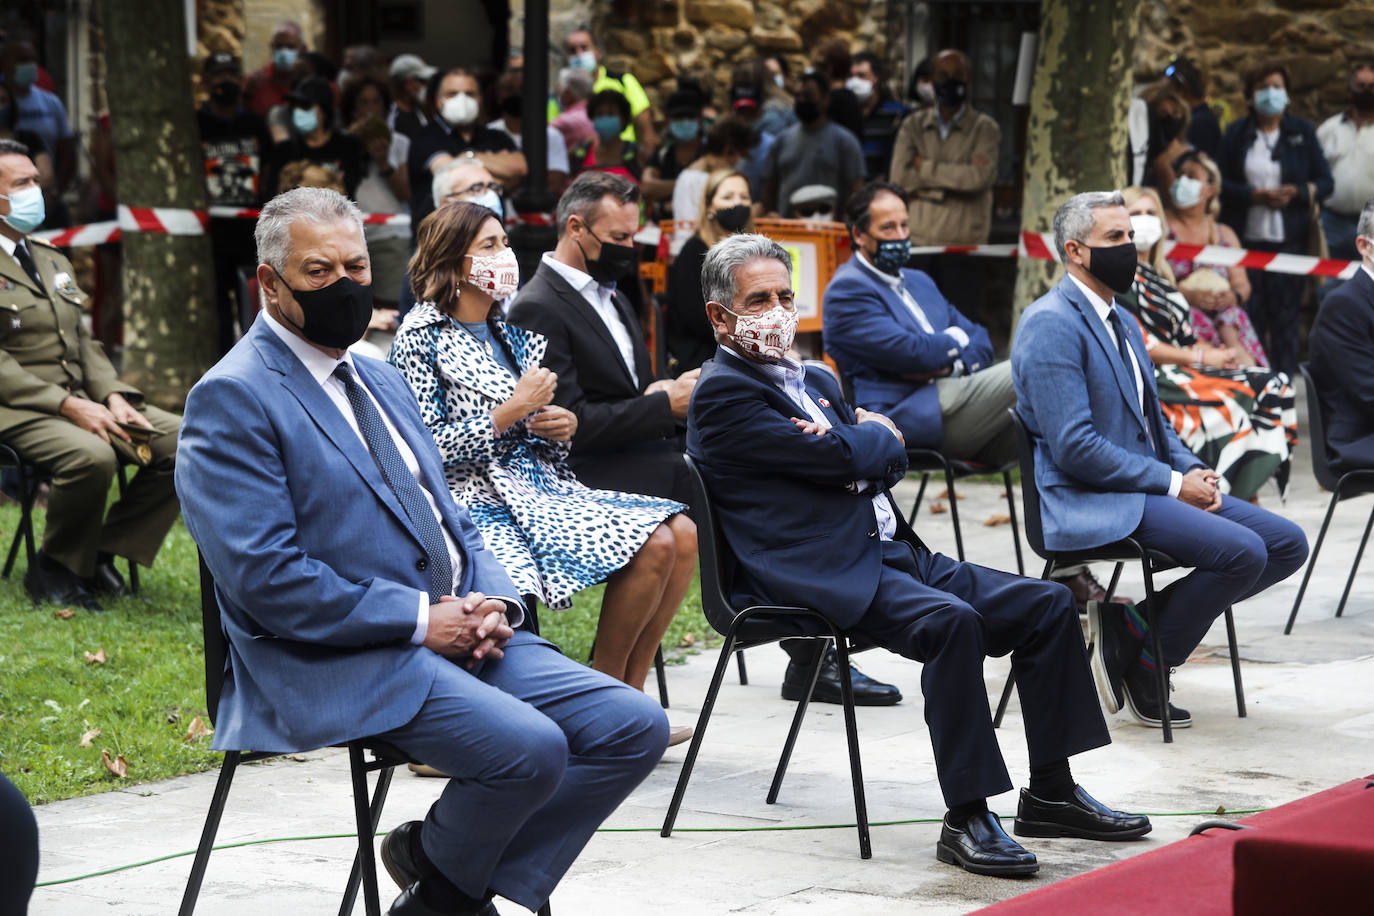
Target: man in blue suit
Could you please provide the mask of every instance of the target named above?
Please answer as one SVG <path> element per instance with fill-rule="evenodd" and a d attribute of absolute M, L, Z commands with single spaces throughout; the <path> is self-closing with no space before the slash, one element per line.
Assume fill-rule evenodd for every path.
<path fill-rule="evenodd" d="M 1355 245 L 1361 257 L 1360 270 L 1324 298 L 1309 337 L 1310 373 L 1320 396 L 1327 419 L 1326 438 L 1332 466 L 1342 473 L 1358 469 L 1374 468 L 1374 197 L 1364 204 L 1357 223 Z"/>
<path fill-rule="evenodd" d="M 1000 465 L 1016 459 L 1016 442 L 1007 409 L 1016 403 L 1009 363 L 994 364 L 994 352 L 986 329 L 968 319 L 942 295 L 925 272 L 905 268 L 911 246 L 906 192 L 897 185 L 875 180 L 850 197 L 845 213 L 855 255 L 836 271 L 825 291 L 822 311 L 825 348 L 853 386 L 855 404 L 891 417 L 911 447 L 935 448 L 951 458 Z"/>
<path fill-rule="evenodd" d="M 722 346 L 703 368 L 689 408 L 687 450 L 702 471 L 733 561 L 728 588 L 736 603 L 798 605 L 814 608 L 842 627 L 923 664 L 922 685 L 938 777 L 947 806 L 936 857 L 976 873 L 1004 876 L 1029 875 L 1038 869 L 1036 858 L 1004 833 L 985 800 L 1012 787 L 995 739 L 982 674 L 983 657 L 1010 654 L 1024 713 L 1030 760 L 1030 786 L 1021 793 L 1014 831 L 1021 836 L 1070 836 L 1108 840 L 1132 839 L 1150 831 L 1149 819 L 1107 809 L 1074 783 L 1067 757 L 1110 742 L 1097 704 L 1072 596 L 1064 587 L 951 560 L 927 550 L 902 519 L 886 490 L 906 472 L 906 457 L 900 430 L 884 415 L 849 408 L 828 373 L 807 370 L 785 357 L 797 325 L 789 255 L 763 236 L 743 234 L 724 239 L 708 252 L 701 276 L 707 314 Z"/>
<path fill-rule="evenodd" d="M 1136 255 L 1129 216 L 1119 192 L 1078 194 L 1059 208 L 1054 219 L 1055 244 L 1068 276 L 1024 312 L 1013 346 L 1012 361 L 1019 410 L 1034 440 L 1045 543 L 1050 550 L 1079 550 L 1130 537 L 1172 556 L 1194 571 L 1157 593 L 1156 615 L 1164 658 L 1155 660 L 1143 647 L 1145 614 L 1092 603 L 1088 620 L 1095 637 L 1094 668 L 1104 703 L 1114 713 L 1124 701 L 1138 721 L 1160 728 L 1164 698 L 1159 695 L 1156 665 L 1181 666 L 1223 610 L 1287 577 L 1302 564 L 1308 552 L 1304 533 L 1292 522 L 1218 491 L 1216 474 L 1184 447 L 1161 413 L 1151 365 L 1136 321 L 1113 297 L 1128 291 L 1135 276 Z M 1192 724 L 1188 711 L 1170 706 L 1170 719 L 1176 728 Z"/>
<path fill-rule="evenodd" d="M 666 746 L 667 724 L 657 704 L 639 692 L 565 658 L 551 645 L 519 627 L 524 612 L 514 587 L 446 487 L 440 458 L 405 379 L 385 363 L 348 354 L 346 347 L 364 333 L 371 310 L 370 272 L 360 213 L 347 198 L 325 189 L 298 189 L 276 197 L 263 210 L 255 230 L 264 310 L 250 331 L 189 393 L 176 477 L 186 523 L 215 579 L 229 650 L 214 747 L 291 752 L 375 735 L 452 777 L 426 818 L 397 827 L 383 840 L 382 859 L 403 890 L 389 911 L 396 916 L 494 914 L 493 893 L 533 910 L 543 904 L 598 825 L 650 771 Z"/>

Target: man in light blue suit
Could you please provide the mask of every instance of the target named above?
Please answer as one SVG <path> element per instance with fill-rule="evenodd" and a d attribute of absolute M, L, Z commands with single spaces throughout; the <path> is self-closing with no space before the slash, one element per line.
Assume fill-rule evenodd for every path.
<path fill-rule="evenodd" d="M 452 777 L 425 820 L 403 824 L 383 840 L 382 861 L 404 890 L 389 911 L 396 916 L 494 913 L 494 893 L 533 910 L 542 904 L 600 823 L 649 772 L 667 744 L 663 711 L 642 693 L 566 659 L 552 645 L 519 628 L 524 611 L 515 589 L 445 485 L 441 461 L 407 383 L 392 367 L 345 350 L 365 330 L 371 311 L 370 270 L 358 208 L 332 190 L 300 189 L 276 197 L 262 211 L 256 232 L 264 311 L 244 338 L 189 394 L 176 478 L 186 524 L 214 575 L 229 651 L 214 747 L 290 752 L 376 735 Z"/>
<path fill-rule="evenodd" d="M 966 317 L 940 293 L 926 272 L 904 268 L 911 250 L 906 192 L 896 185 L 875 180 L 851 195 L 845 211 L 855 255 L 837 270 L 826 289 L 822 311 L 824 347 L 853 386 L 855 405 L 889 416 L 901 430 L 909 447 L 937 448 L 949 457 L 997 466 L 1016 459 L 1016 444 L 1007 409 L 1016 402 L 1009 363 L 994 364 L 994 353 L 986 329 Z"/>
<path fill-rule="evenodd" d="M 1068 276 L 1024 312 L 1013 346 L 1012 363 L 1019 410 L 1034 440 L 1046 546 L 1052 550 L 1075 550 L 1101 545 L 1129 536 L 1170 555 L 1194 571 L 1157 593 L 1156 614 L 1164 659 L 1155 659 L 1142 647 L 1144 614 L 1115 605 L 1089 604 L 1089 622 L 1097 637 L 1093 664 L 1104 703 L 1114 713 L 1125 702 L 1139 722 L 1159 728 L 1163 708 L 1154 667 L 1160 663 L 1172 669 L 1182 665 L 1223 610 L 1287 577 L 1304 562 L 1308 549 L 1303 531 L 1288 520 L 1219 492 L 1216 474 L 1184 447 L 1161 413 L 1152 369 L 1136 320 L 1113 299 L 1131 287 L 1137 258 L 1129 216 L 1119 192 L 1077 194 L 1059 209 L 1054 220 L 1055 245 Z M 1170 719 L 1175 728 L 1192 724 L 1187 711 L 1170 705 Z"/>

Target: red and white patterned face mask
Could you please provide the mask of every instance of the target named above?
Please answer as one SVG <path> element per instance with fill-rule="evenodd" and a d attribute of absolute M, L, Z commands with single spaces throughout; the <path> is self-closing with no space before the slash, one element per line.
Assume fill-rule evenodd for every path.
<path fill-rule="evenodd" d="M 736 325 L 731 337 L 739 348 L 768 362 L 780 362 L 791 348 L 799 322 L 799 312 L 794 308 L 789 309 L 781 305 L 777 305 L 761 313 L 753 315 L 740 315 L 728 309 L 723 309 L 736 318 Z"/>
<path fill-rule="evenodd" d="M 467 279 L 468 283 L 496 300 L 507 299 L 517 291 L 519 282 L 518 262 L 514 250 L 508 247 L 493 256 L 468 256 L 471 260 L 471 267 Z"/>

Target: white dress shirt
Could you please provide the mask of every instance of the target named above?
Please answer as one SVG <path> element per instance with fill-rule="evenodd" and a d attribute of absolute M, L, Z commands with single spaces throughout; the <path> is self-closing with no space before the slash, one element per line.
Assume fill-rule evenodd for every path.
<path fill-rule="evenodd" d="M 550 251 L 542 255 L 542 263 L 551 267 L 577 291 L 599 316 L 615 342 L 625 366 L 637 388 L 639 384 L 635 363 L 633 339 L 614 303 L 615 284 L 605 285 L 601 284 L 585 272 L 555 259 Z"/>
<path fill-rule="evenodd" d="M 1105 327 L 1109 336 L 1119 352 L 1120 345 L 1114 328 L 1108 317 L 1115 305 L 1114 298 L 1111 304 L 1106 302 L 1078 278 L 1069 273 L 1070 278 L 1085 295 Z M 1144 419 L 1145 385 L 1143 376 L 1133 348 L 1127 347 L 1136 386 L 1138 407 Z M 1177 497 L 1182 485 L 1182 473 L 1171 468 L 1171 479 L 1168 493 L 1169 497 Z M 1146 433 L 1158 456 L 1160 450 L 1154 441 L 1154 437 L 1148 419 L 1145 423 Z"/>
<path fill-rule="evenodd" d="M 1255 141 L 1247 151 L 1244 163 L 1245 180 L 1254 188 L 1263 189 L 1279 188 L 1281 181 L 1281 164 L 1273 158 L 1274 147 L 1278 140 L 1279 132 L 1277 128 L 1272 131 L 1257 131 Z M 1283 214 L 1280 210 L 1257 204 L 1248 206 L 1243 238 L 1247 240 L 1254 240 L 1279 243 L 1284 241 Z"/>
<path fill-rule="evenodd" d="M 321 387 L 366 448 L 367 444 L 361 433 L 344 385 L 333 373 L 340 363 L 345 363 L 377 409 L 408 470 L 416 479 L 438 523 L 447 547 L 454 578 L 449 591 L 455 590 L 462 573 L 462 556 L 445 524 L 434 494 L 425 486 L 415 454 L 394 426 L 385 409 L 380 405 L 355 367 L 351 353 L 346 352 L 342 360 L 336 360 L 297 336 L 263 310 L 261 316 Z M 417 624 L 410 641 L 416 645 L 422 644 L 427 632 L 430 602 L 428 592 L 420 592 Z M 453 499 L 446 489 L 443 497 Z M 359 532 L 361 538 L 367 533 Z"/>
<path fill-rule="evenodd" d="M 896 293 L 924 331 L 929 334 L 943 333 L 953 339 L 959 346 L 948 351 L 948 355 L 956 359 L 952 375 L 963 375 L 965 368 L 962 360 L 958 359 L 961 349 L 968 346 L 969 338 L 966 332 L 955 324 L 936 332 L 923 309 L 907 287 L 900 273 L 895 276 L 879 269 L 871 263 L 862 251 L 856 251 L 855 255 L 862 266 Z"/>

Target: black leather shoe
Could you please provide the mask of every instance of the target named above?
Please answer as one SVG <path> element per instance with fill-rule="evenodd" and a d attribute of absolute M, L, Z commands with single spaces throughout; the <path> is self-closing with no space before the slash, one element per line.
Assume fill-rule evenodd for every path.
<path fill-rule="evenodd" d="M 109 595 L 122 598 L 132 596 L 131 591 L 112 560 L 97 561 L 93 576 L 87 579 L 83 583 L 88 590 L 95 594 Z"/>
<path fill-rule="evenodd" d="M 996 815 L 990 812 L 983 812 L 970 818 L 963 827 L 952 827 L 946 818 L 935 850 L 938 861 L 956 865 L 972 873 L 1002 877 L 1023 877 L 1035 874 L 1038 870 L 1037 858 L 1004 832 Z"/>
<path fill-rule="evenodd" d="M 1148 727 L 1159 728 L 1163 726 L 1157 674 L 1152 670 L 1148 670 L 1138 664 L 1131 664 L 1127 669 L 1122 682 L 1126 706 L 1137 721 Z M 1191 727 L 1192 719 L 1187 710 L 1168 703 L 1171 726 L 1177 728 Z M 1169 690 L 1172 691 L 1172 669 L 1168 678 Z"/>
<path fill-rule="evenodd" d="M 388 873 L 401 889 L 408 889 L 426 875 L 434 873 L 426 866 L 422 867 L 415 851 L 419 848 L 421 821 L 410 821 L 397 826 L 385 836 L 381 844 L 380 858 Z"/>
<path fill-rule="evenodd" d="M 1022 788 L 1013 831 L 1019 837 L 1071 837 L 1107 841 L 1119 841 L 1135 839 L 1151 832 L 1152 826 L 1147 816 L 1128 814 L 1108 808 L 1093 798 L 1080 786 L 1075 786 L 1072 801 L 1044 801 Z"/>
<path fill-rule="evenodd" d="M 56 604 L 81 607 L 87 610 L 98 611 L 104 610 L 85 586 L 83 579 L 40 550 L 24 575 L 24 586 L 34 603 L 51 602 Z"/>
<path fill-rule="evenodd" d="M 474 907 L 464 907 L 457 909 L 436 909 L 425 902 L 420 893 L 418 884 L 412 884 L 395 899 L 388 912 L 390 916 L 500 916 L 492 902 L 486 901 Z"/>
<path fill-rule="evenodd" d="M 1093 644 L 1091 666 L 1098 691 L 1104 705 L 1109 713 L 1116 713 L 1124 706 L 1122 679 L 1128 665 L 1133 665 L 1138 658 L 1142 644 L 1130 628 L 1125 619 L 1125 606 L 1121 604 L 1089 601 L 1087 607 L 1089 637 Z"/>
<path fill-rule="evenodd" d="M 896 686 L 877 681 L 865 675 L 851 664 L 850 670 L 855 706 L 888 706 L 898 704 L 903 697 Z M 811 702 L 841 704 L 842 700 L 837 654 L 832 648 L 822 659 L 822 668 L 811 697 Z M 781 689 L 781 695 L 785 700 L 798 701 L 804 696 L 811 671 L 808 667 L 789 661 Z"/>

